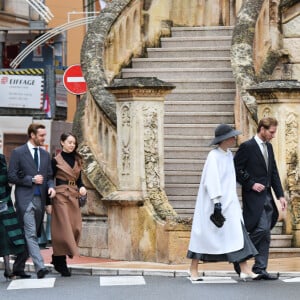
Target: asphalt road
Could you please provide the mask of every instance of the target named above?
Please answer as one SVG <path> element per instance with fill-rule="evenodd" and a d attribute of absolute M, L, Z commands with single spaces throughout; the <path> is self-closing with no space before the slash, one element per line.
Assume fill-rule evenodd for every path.
<path fill-rule="evenodd" d="M 104 300 L 127 300 L 131 299 L 142 300 L 154 300 L 158 299 L 173 300 L 198 299 L 219 300 L 261 300 L 259 299 L 283 300 L 287 299 L 292 300 L 300 299 L 300 277 L 298 282 L 284 282 L 285 278 L 274 281 L 253 281 L 243 282 L 237 279 L 217 282 L 211 281 L 194 284 L 185 277 L 180 277 L 176 278 L 156 276 L 138 276 L 127 278 L 123 276 L 106 277 L 90 276 L 83 276 L 75 275 L 69 278 L 64 278 L 57 275 L 51 275 L 54 286 L 47 288 L 35 288 L 7 289 L 11 284 L 11 282 L 6 282 L 3 276 L 0 280 L 0 300 L 35 300 L 39 299 L 48 300 L 54 300 L 58 299 L 67 300 L 97 299 Z M 126 284 L 126 279 L 133 279 L 133 285 Z M 33 282 L 38 282 L 36 278 Z"/>

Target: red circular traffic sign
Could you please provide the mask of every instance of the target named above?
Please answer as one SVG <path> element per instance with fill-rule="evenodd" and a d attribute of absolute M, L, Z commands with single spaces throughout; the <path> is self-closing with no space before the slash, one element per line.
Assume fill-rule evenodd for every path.
<path fill-rule="evenodd" d="M 68 92 L 72 93 L 73 94 L 80 95 L 86 93 L 87 89 L 87 85 L 83 76 L 81 67 L 78 63 L 78 65 L 72 65 L 65 70 L 63 77 L 63 83 Z"/>

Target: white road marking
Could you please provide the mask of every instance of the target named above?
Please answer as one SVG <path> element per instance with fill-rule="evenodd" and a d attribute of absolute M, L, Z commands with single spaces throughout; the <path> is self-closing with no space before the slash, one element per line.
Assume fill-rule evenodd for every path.
<path fill-rule="evenodd" d="M 296 282 L 300 282 L 300 277 L 296 277 L 294 278 L 290 278 L 281 280 L 284 282 L 291 283 Z"/>
<path fill-rule="evenodd" d="M 108 286 L 127 285 L 144 285 L 146 284 L 143 276 L 101 276 L 100 279 L 100 286 Z"/>
<path fill-rule="evenodd" d="M 26 289 L 45 288 L 53 288 L 55 283 L 56 278 L 45 278 L 41 279 L 22 279 L 12 280 L 9 285 L 7 289 L 9 290 L 18 289 Z"/>

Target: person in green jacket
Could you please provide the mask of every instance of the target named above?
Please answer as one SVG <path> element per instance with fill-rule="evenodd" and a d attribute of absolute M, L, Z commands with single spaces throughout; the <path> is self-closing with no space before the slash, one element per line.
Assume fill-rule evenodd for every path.
<path fill-rule="evenodd" d="M 10 267 L 9 259 L 9 255 L 12 254 L 16 255 L 23 252 L 25 243 L 23 232 L 19 224 L 10 195 L 11 191 L 11 188 L 8 183 L 7 170 L 7 166 L 4 154 L 0 154 L 0 254 L 3 258 L 5 271 L 4 272 L 4 276 L 7 280 L 15 277 Z"/>

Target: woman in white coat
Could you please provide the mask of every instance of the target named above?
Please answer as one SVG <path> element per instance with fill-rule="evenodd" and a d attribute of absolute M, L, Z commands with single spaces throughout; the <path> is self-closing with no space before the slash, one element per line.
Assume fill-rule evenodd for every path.
<path fill-rule="evenodd" d="M 187 257 L 192 259 L 190 269 L 191 280 L 196 281 L 202 280 L 198 275 L 198 264 L 199 260 L 206 262 L 228 261 L 239 265 L 240 269 L 240 278 L 244 280 L 248 278 L 255 279 L 259 279 L 259 275 L 253 273 L 247 264 L 247 260 L 258 254 L 245 229 L 240 205 L 236 190 L 236 179 L 232 152 L 228 149 L 236 144 L 235 137 L 242 132 L 232 129 L 228 124 L 221 124 L 215 130 L 215 137 L 210 145 L 217 145 L 217 147 L 210 151 L 204 166 L 199 187 L 192 227 L 191 235 Z"/>

